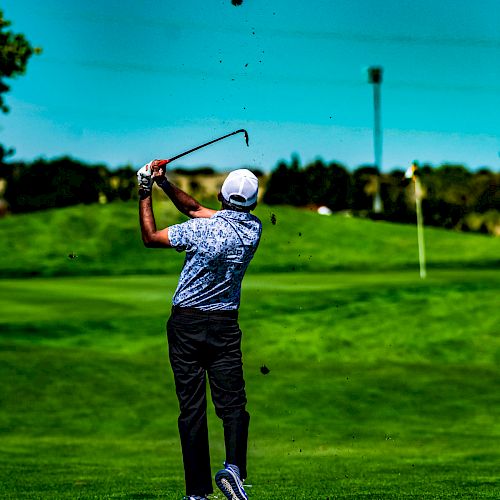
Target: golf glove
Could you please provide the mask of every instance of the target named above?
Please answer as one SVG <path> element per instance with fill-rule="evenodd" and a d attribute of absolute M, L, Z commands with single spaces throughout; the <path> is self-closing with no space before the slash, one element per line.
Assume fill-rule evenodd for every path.
<path fill-rule="evenodd" d="M 151 191 L 153 182 L 152 171 L 151 164 L 154 162 L 150 162 L 137 171 L 137 176 L 139 187 L 147 191 Z"/>

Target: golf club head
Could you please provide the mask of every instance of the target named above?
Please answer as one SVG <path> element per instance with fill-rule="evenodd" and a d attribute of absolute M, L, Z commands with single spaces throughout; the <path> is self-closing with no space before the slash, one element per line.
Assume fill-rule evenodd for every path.
<path fill-rule="evenodd" d="M 248 132 L 244 129 L 240 129 L 230 134 L 227 135 L 233 135 L 239 133 L 244 133 L 245 139 L 245 141 L 248 148 L 249 144 L 249 137 Z M 223 136 L 226 137 L 228 136 Z"/>
<path fill-rule="evenodd" d="M 186 151 L 177 155 L 166 160 L 161 160 L 162 163 L 159 166 L 165 165 L 166 164 L 193 152 L 226 138 L 234 135 L 238 133 L 244 133 L 247 147 L 249 146 L 249 137 L 247 131 L 244 129 L 240 129 L 235 131 L 218 138 Z"/>

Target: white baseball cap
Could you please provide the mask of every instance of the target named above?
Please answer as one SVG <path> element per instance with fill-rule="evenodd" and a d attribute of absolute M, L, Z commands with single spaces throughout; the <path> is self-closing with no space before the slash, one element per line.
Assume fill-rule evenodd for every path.
<path fill-rule="evenodd" d="M 229 173 L 224 182 L 221 189 L 221 193 L 225 201 L 237 206 L 248 207 L 256 203 L 258 194 L 258 179 L 249 169 L 237 169 Z"/>

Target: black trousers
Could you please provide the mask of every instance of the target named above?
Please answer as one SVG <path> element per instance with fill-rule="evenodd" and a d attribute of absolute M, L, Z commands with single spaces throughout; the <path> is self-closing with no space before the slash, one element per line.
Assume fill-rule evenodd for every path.
<path fill-rule="evenodd" d="M 174 376 L 177 396 L 179 401 L 180 411 L 178 422 L 184 464 L 186 487 L 186 494 L 202 496 L 213 493 L 208 439 L 206 391 L 206 378 L 207 374 L 216 414 L 223 422 L 226 456 L 226 462 L 236 465 L 240 468 L 241 478 L 247 478 L 246 462 L 249 421 L 250 417 L 245 408 L 247 402 L 242 368 L 241 333 L 238 323 L 236 311 L 206 312 L 190 308 L 182 308 L 174 307 L 167 323 L 167 331 L 170 361 Z"/>

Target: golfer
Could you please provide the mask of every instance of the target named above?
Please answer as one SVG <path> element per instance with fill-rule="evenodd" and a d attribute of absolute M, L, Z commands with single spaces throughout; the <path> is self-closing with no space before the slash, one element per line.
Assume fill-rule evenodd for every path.
<path fill-rule="evenodd" d="M 238 324 L 238 312 L 242 278 L 259 244 L 262 228 L 260 220 L 249 212 L 257 205 L 258 181 L 253 173 L 245 169 L 233 170 L 226 178 L 218 196 L 223 208 L 218 211 L 201 206 L 196 200 L 167 180 L 163 167 L 155 159 L 137 171 L 140 200 L 140 221 L 143 243 L 148 247 L 172 248 L 186 252 L 185 261 L 173 299 L 172 312 L 167 324 L 169 353 L 180 409 L 178 424 L 184 464 L 187 500 L 203 500 L 213 492 L 209 451 L 206 406 L 206 374 L 208 378 L 216 413 L 223 421 L 226 457 L 224 468 L 215 475 L 216 484 L 229 500 L 248 499 L 242 481 L 247 477 L 246 462 L 249 420 L 242 366 L 241 341 L 242 333 Z M 157 231 L 153 213 L 151 192 L 154 181 L 172 201 L 179 211 L 192 219 Z"/>

